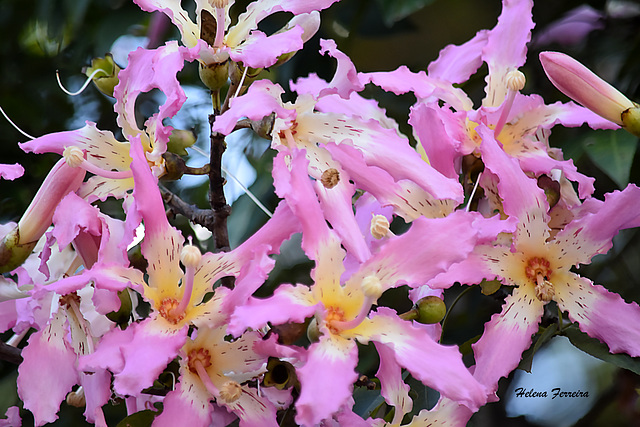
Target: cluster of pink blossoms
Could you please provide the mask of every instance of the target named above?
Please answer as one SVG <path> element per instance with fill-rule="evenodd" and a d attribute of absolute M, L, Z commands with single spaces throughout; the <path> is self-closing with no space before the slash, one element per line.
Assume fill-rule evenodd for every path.
<path fill-rule="evenodd" d="M 234 0 L 197 1 L 195 23 L 176 0 L 134 0 L 144 11 L 162 11 L 178 28 L 182 38 L 154 49 L 137 49 L 129 55 L 127 67 L 118 72 L 114 108 L 124 141 L 88 122 L 82 129 L 49 134 L 19 145 L 27 152 L 62 155 L 19 223 L 2 225 L 0 329 L 16 334 L 7 344 L 14 347 L 28 336 L 18 371 L 18 394 L 38 426 L 55 421 L 62 401 L 84 407 L 87 421 L 106 426 L 103 407 L 115 398 L 124 399 L 129 415 L 150 408 L 157 412 L 152 425 L 226 426 L 239 418 L 239 426 L 278 426 L 284 410 L 295 411 L 295 422 L 302 426 L 463 426 L 480 407 L 497 399 L 498 381 L 514 370 L 539 327 L 546 304 L 554 301 L 583 332 L 607 344 L 612 352 L 640 356 L 640 308 L 570 270 L 609 250 L 618 231 L 640 225 L 640 188 L 631 185 L 600 200 L 592 198 L 594 179 L 580 173 L 548 140 L 555 125 L 637 130 L 637 106 L 566 56 L 546 52 L 541 58 L 552 82 L 578 102 L 546 104 L 540 96 L 523 94 L 526 47 L 533 29 L 532 0 L 505 0 L 497 25 L 459 46 L 447 46 L 425 72 L 414 73 L 404 66 L 390 72 L 359 73 L 333 40 L 321 40 L 321 52 L 337 61 L 336 73 L 329 83 L 314 74 L 290 83 L 290 102 L 283 102 L 284 87 L 250 74 L 257 69 L 275 66 L 297 51 L 319 29 L 320 13 L 338 0 L 255 0 L 231 27 L 228 11 Z M 204 253 L 169 222 L 158 181 L 169 173 L 168 141 L 174 130 L 164 122 L 178 112 L 187 98 L 176 76 L 187 62 L 198 61 L 202 78 L 214 95 L 213 134 L 222 139 L 248 122 L 257 129 L 266 122 L 275 156 L 272 171 L 275 190 L 281 200 L 272 217 L 258 232 L 236 248 Z M 441 325 L 377 305 L 387 289 L 408 285 L 417 312 L 455 283 L 471 285 L 495 279 L 510 290 L 499 313 L 494 314 L 473 346 L 474 366 L 465 366 L 458 346 L 440 344 Z M 378 387 L 392 413 L 389 417 L 364 419 L 353 412 L 353 391 L 358 380 L 358 345 L 372 342 L 379 356 Z M 282 243 L 301 232 L 303 253 L 313 262 L 312 285 L 281 283 L 268 298 L 254 296 L 272 271 Z M 397 94 L 412 93 L 417 99 L 407 119 L 417 143 L 415 147 L 376 103 L 359 95 L 367 83 Z M 405 373 L 441 394 L 437 405 L 403 421 L 413 408 Z M 139 94 L 159 89 L 167 99 L 141 127 L 135 120 L 135 105 Z M 460 87 L 484 64 L 489 68 L 484 98 L 478 107 Z M 282 30 L 269 36 L 258 30 L 258 22 L 278 11 L 295 15 Z M 109 198 L 121 201 L 124 214 L 120 219 L 105 215 L 93 202 Z M 300 324 L 309 338 L 293 345 L 278 334 Z M 0 165 L 3 179 L 14 179 L 24 172 L 19 165 Z M 131 265 L 127 250 L 139 243 L 145 266 Z M 226 86 L 238 91 L 223 104 L 215 99 Z M 389 228 L 397 218 L 409 226 L 396 236 Z M 20 424 L 17 408 L 10 409 L 5 425 Z M 283 381 L 274 380 L 274 369 L 287 372 Z M 482 173 L 467 174 L 470 162 Z M 114 313 L 124 312 L 126 320 L 115 321 Z M 172 382 L 159 387 L 170 372 Z"/>

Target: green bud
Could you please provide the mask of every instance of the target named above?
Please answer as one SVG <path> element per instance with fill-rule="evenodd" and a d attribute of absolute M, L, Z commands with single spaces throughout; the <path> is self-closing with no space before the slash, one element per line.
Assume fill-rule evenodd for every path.
<path fill-rule="evenodd" d="M 188 155 L 186 148 L 193 146 L 197 140 L 197 136 L 193 130 L 174 129 L 171 134 L 167 146 L 167 150 L 178 155 L 183 156 Z"/>
<path fill-rule="evenodd" d="M 83 73 L 88 77 L 95 73 L 92 79 L 97 88 L 103 93 L 108 96 L 113 97 L 114 88 L 119 82 L 118 74 L 121 69 L 115 62 L 111 54 L 107 53 L 104 58 L 95 58 L 91 61 L 91 66 L 83 68 Z"/>
<path fill-rule="evenodd" d="M 263 68 L 246 68 L 246 75 L 245 72 L 245 67 L 241 63 L 231 62 L 230 67 L 229 76 L 232 82 L 239 84 L 240 81 L 243 81 L 242 86 L 244 88 L 248 87 L 259 75 L 263 70 Z M 243 79 L 244 74 L 244 81 Z M 239 92 L 242 93 L 242 91 Z"/>
<path fill-rule="evenodd" d="M 201 63 L 199 67 L 199 76 L 204 85 L 212 91 L 216 92 L 226 85 L 229 77 L 229 59 L 223 63 L 216 63 L 205 65 Z"/>
<path fill-rule="evenodd" d="M 629 108 L 622 112 L 621 116 L 622 124 L 623 128 L 635 136 L 640 137 L 640 107 L 635 103 L 635 107 Z"/>
<path fill-rule="evenodd" d="M 162 156 L 165 161 L 165 173 L 161 177 L 161 179 L 170 181 L 173 180 L 177 180 L 181 178 L 187 170 L 186 162 L 179 156 L 171 152 L 167 151 Z"/>
<path fill-rule="evenodd" d="M 37 241 L 20 244 L 20 236 L 19 227 L 17 226 L 5 236 L 0 243 L 0 273 L 10 272 L 24 263 L 24 262 L 32 252 L 37 242 Z"/>
<path fill-rule="evenodd" d="M 272 132 L 275 120 L 275 114 L 273 113 L 257 121 L 251 121 L 250 125 L 253 131 L 259 136 L 266 139 L 272 139 L 271 132 Z"/>
<path fill-rule="evenodd" d="M 440 322 L 444 317 L 446 313 L 446 306 L 443 300 L 436 296 L 428 296 L 419 300 L 416 305 L 418 312 L 417 322 L 425 324 L 434 324 Z"/>

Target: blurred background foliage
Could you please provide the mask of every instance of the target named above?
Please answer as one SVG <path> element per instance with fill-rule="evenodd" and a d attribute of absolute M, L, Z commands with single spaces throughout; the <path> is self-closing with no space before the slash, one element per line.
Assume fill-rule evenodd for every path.
<path fill-rule="evenodd" d="M 34 136 L 81 127 L 87 119 L 118 135 L 112 101 L 91 86 L 77 97 L 68 96 L 57 87 L 55 74 L 58 69 L 63 83 L 72 91 L 84 82 L 80 70 L 94 58 L 113 50 L 115 41 L 118 52 L 145 36 L 151 20 L 163 18 L 143 12 L 129 0 L 0 0 L 0 106 L 26 132 Z M 463 44 L 479 30 L 493 27 L 502 7 L 499 0 L 343 0 L 322 13 L 322 30 L 289 63 L 262 74 L 287 87 L 287 81 L 314 72 L 330 80 L 335 66 L 333 59 L 319 55 L 319 38 L 333 38 L 361 72 L 390 71 L 404 64 L 414 71 L 424 70 L 446 44 Z M 558 50 L 572 55 L 624 92 L 630 98 L 640 102 L 640 3 L 631 1 L 570 1 L 535 1 L 534 19 L 536 23 L 527 64 L 522 68 L 527 77 L 524 93 L 539 93 L 549 103 L 568 100 L 547 81 L 537 58 L 541 50 Z M 526 417 L 507 408 L 509 390 L 514 374 L 500 383 L 499 402 L 488 404 L 473 417 L 470 425 L 483 426 L 572 425 L 591 426 L 639 425 L 638 389 L 640 385 L 638 361 L 628 358 L 609 360 L 608 368 L 581 374 L 599 377 L 583 410 L 583 419 L 554 419 L 546 424 L 533 416 Z M 629 182 L 640 184 L 640 154 L 636 151 L 637 139 L 622 131 L 594 131 L 587 128 L 567 129 L 553 128 L 550 144 L 563 150 L 585 174 L 596 177 L 596 197 L 625 187 Z M 58 156 L 24 154 L 16 143 L 28 140 L 4 120 L 0 120 L 0 163 L 20 163 L 27 169 L 23 177 L 13 182 L 0 181 L 0 222 L 17 221 Z M 477 285 L 463 294 L 465 287 L 453 286 L 444 297 L 450 311 L 441 341 L 459 345 L 471 363 L 470 344 L 482 331 L 482 326 L 500 307 L 505 290 L 484 296 Z M 622 295 L 626 301 L 640 301 L 640 242 L 636 230 L 627 230 L 617 237 L 613 251 L 580 268 L 580 273 Z M 256 180 L 248 179 L 251 190 L 272 211 L 277 204 L 270 173 L 273 154 L 265 140 L 251 134 L 228 142 L 240 146 L 228 167 L 232 171 L 242 162 L 255 171 Z M 195 130 L 199 137 L 197 145 L 207 151 L 207 95 L 199 81 L 195 64 L 186 64 L 179 80 L 190 87 L 189 97 L 200 101 L 187 103 L 175 124 Z M 299 240 L 293 239 L 283 249 L 274 271 L 258 294 L 265 295 L 280 283 L 310 283 L 310 262 L 300 253 Z M 237 246 L 268 219 L 246 195 L 232 196 L 233 210 L 229 223 L 232 246 Z M 588 5 L 597 13 L 597 29 L 576 40 L 544 37 L 545 31 L 576 7 Z M 412 95 L 396 96 L 368 86 L 364 96 L 375 98 L 400 125 L 405 134 L 412 138 L 407 122 L 410 105 L 415 101 Z M 19 402 L 15 390 L 16 366 L 0 361 L 0 413 Z M 207 208 L 207 183 L 195 180 L 186 185 L 165 184 L 190 203 Z M 356 410 L 363 414 L 385 412 L 378 391 L 356 388 Z M 414 389 L 415 411 L 435 404 L 437 394 L 409 378 Z M 549 328 L 558 319 L 551 303 L 534 349 L 543 351 L 553 333 Z M 84 425 L 82 410 L 63 403 L 58 426 Z M 377 368 L 377 356 L 372 346 L 362 346 L 360 372 L 373 377 Z M 483 94 L 485 67 L 462 87 L 473 97 L 478 106 Z M 405 288 L 387 292 L 380 303 L 401 310 L 408 310 Z M 570 341 L 597 356 L 604 358 L 606 350 L 576 333 Z M 280 12 L 260 24 L 267 33 L 279 29 L 290 17 Z M 155 93 L 140 99 L 138 105 L 143 115 L 151 114 L 158 103 Z M 116 425 L 126 414 L 122 404 L 107 411 L 109 425 Z M 157 45 L 179 36 L 170 24 L 160 38 L 150 43 Z M 190 149 L 188 159 L 191 165 L 203 165 L 207 160 Z M 236 1 L 231 15 L 237 16 L 250 1 Z M 177 216 L 174 223 L 189 233 L 194 233 L 183 218 Z M 101 207 L 111 214 L 120 214 L 114 204 L 106 203 Z M 527 352 L 522 368 L 529 368 L 533 351 Z M 202 247 L 211 249 L 209 240 L 202 239 Z M 25 426 L 32 422 L 23 410 Z M 194 8 L 191 1 L 183 1 L 185 7 Z M 146 425 L 144 419 L 134 425 Z M 553 413 L 554 407 L 542 409 Z"/>

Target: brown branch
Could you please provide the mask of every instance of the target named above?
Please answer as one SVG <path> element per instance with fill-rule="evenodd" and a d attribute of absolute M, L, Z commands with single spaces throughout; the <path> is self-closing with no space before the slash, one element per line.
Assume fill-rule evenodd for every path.
<path fill-rule="evenodd" d="M 23 360 L 21 354 L 21 350 L 17 348 L 0 341 L 0 360 L 6 361 L 15 364 L 20 364 Z"/>
<path fill-rule="evenodd" d="M 211 207 L 213 211 L 214 221 L 213 235 L 216 249 L 220 251 L 229 251 L 230 247 L 227 224 L 227 219 L 231 212 L 231 207 L 227 204 L 223 188 L 226 181 L 222 174 L 222 156 L 226 148 L 225 136 L 217 132 L 212 132 L 211 137 L 209 184 L 209 199 Z M 222 284 L 227 287 L 233 288 L 234 284 L 231 277 L 222 278 Z M 216 115 L 209 115 L 210 126 L 212 126 Z"/>
<path fill-rule="evenodd" d="M 193 222 L 203 226 L 213 233 L 216 231 L 214 213 L 211 209 L 201 209 L 194 205 L 191 205 L 187 203 L 178 196 L 160 184 L 159 186 L 163 200 L 173 212 L 183 215 Z"/>

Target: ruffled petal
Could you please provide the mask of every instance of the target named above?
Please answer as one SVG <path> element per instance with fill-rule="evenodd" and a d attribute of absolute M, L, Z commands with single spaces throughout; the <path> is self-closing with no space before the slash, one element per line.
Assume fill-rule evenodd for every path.
<path fill-rule="evenodd" d="M 302 323 L 308 317 L 312 316 L 315 312 L 317 303 L 308 287 L 304 285 L 291 285 L 285 284 L 279 286 L 274 292 L 273 296 L 266 299 L 251 298 L 244 304 L 236 308 L 231 316 L 228 327 L 229 333 L 238 336 L 248 328 L 256 330 L 262 328 L 268 323 L 276 325 L 292 322 Z"/>
<path fill-rule="evenodd" d="M 512 295 L 506 298 L 501 313 L 494 314 L 489 322 L 485 324 L 485 329 L 483 335 L 473 346 L 476 364 L 474 377 L 494 393 L 497 389 L 499 379 L 508 375 L 512 370 L 516 368 L 521 359 L 522 352 L 530 346 L 533 334 L 538 330 L 538 326 L 544 311 L 544 303 L 538 299 L 535 295 L 533 286 L 521 286 L 514 288 Z"/>
<path fill-rule="evenodd" d="M 636 302 L 626 303 L 618 294 L 608 291 L 601 286 L 592 284 L 590 280 L 576 275 L 570 272 L 566 272 L 553 283 L 556 293 L 554 298 L 563 311 L 567 311 L 571 320 L 577 322 L 583 332 L 607 344 L 612 353 L 626 352 L 633 357 L 640 357 L 640 308 Z"/>
<path fill-rule="evenodd" d="M 10 180 L 14 180 L 18 178 L 24 174 L 24 168 L 20 164 L 16 163 L 17 164 L 0 164 L 0 178 Z"/>
<path fill-rule="evenodd" d="M 401 367 L 397 362 L 393 350 L 387 346 L 375 343 L 375 346 L 380 358 L 380 365 L 376 377 L 380 380 L 381 390 L 381 394 L 387 403 L 395 408 L 394 418 L 391 424 L 399 424 L 403 416 L 412 410 L 413 402 L 409 396 L 410 387 L 403 381 L 402 376 Z"/>
<path fill-rule="evenodd" d="M 296 404 L 297 414 L 295 419 L 298 424 L 310 427 L 329 417 L 339 409 L 351 396 L 354 383 L 358 376 L 355 370 L 358 360 L 357 347 L 353 341 L 335 337 L 322 337 L 319 343 L 312 344 L 309 348 L 308 358 L 304 366 L 296 370 L 301 384 L 301 392 Z"/>
<path fill-rule="evenodd" d="M 462 356 L 456 346 L 443 346 L 434 341 L 426 330 L 409 322 L 400 319 L 393 310 L 383 307 L 379 307 L 377 312 L 372 318 L 353 330 L 360 340 L 370 340 L 379 342 L 389 347 L 393 352 L 398 363 L 410 371 L 413 376 L 428 386 L 437 390 L 442 394 L 452 399 L 461 402 L 475 411 L 486 402 L 486 390 L 479 382 L 475 380 L 462 361 Z"/>
<path fill-rule="evenodd" d="M 33 413 L 36 427 L 55 421 L 61 403 L 72 388 L 79 380 L 78 373 L 76 369 L 76 355 L 65 343 L 65 336 L 68 332 L 65 328 L 65 317 L 60 313 L 56 313 L 46 328 L 31 335 L 27 345 L 22 352 L 23 361 L 18 368 L 19 375 L 17 380 L 18 390 L 21 399 L 24 403 L 24 407 Z"/>

